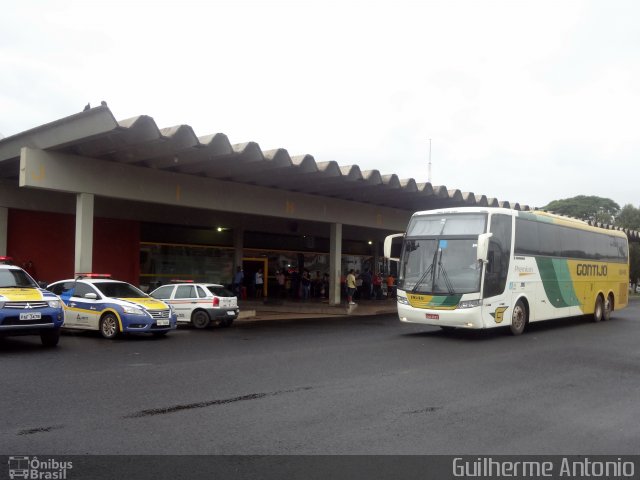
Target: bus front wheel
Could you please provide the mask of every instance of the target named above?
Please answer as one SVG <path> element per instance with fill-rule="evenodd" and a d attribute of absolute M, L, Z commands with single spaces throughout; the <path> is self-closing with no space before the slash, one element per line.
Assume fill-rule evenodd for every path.
<path fill-rule="evenodd" d="M 527 316 L 528 316 L 526 308 L 522 300 L 518 300 L 515 305 L 512 314 L 510 329 L 512 335 L 519 335 L 523 333 L 527 323 Z"/>

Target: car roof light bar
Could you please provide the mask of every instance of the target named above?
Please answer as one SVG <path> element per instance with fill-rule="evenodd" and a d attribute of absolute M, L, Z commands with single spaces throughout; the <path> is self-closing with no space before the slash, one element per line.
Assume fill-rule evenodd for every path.
<path fill-rule="evenodd" d="M 76 279 L 89 278 L 111 278 L 112 276 L 111 274 L 105 273 L 77 273 L 76 275 Z"/>

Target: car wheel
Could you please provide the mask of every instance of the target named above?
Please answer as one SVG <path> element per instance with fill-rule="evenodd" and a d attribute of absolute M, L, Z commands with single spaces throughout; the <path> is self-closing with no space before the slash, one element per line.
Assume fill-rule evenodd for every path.
<path fill-rule="evenodd" d="M 599 322 L 603 319 L 604 311 L 604 301 L 602 295 L 598 295 L 595 305 L 594 310 L 593 316 L 592 318 L 593 322 Z"/>
<path fill-rule="evenodd" d="M 107 339 L 113 339 L 117 337 L 119 333 L 119 329 L 117 317 L 112 313 L 107 313 L 101 318 L 100 323 L 100 332 L 103 337 Z"/>
<path fill-rule="evenodd" d="M 527 312 L 524 304 L 522 300 L 518 300 L 515 305 L 512 313 L 510 329 L 512 335 L 519 335 L 523 333 L 527 323 Z"/>
<path fill-rule="evenodd" d="M 207 327 L 210 323 L 210 318 L 207 312 L 202 310 L 199 310 L 192 313 L 191 322 L 194 327 L 198 329 L 203 329 Z"/>
<path fill-rule="evenodd" d="M 41 333 L 40 336 L 42 345 L 46 347 L 54 347 L 58 344 L 60 335 L 59 328 L 54 330 L 49 330 Z"/>

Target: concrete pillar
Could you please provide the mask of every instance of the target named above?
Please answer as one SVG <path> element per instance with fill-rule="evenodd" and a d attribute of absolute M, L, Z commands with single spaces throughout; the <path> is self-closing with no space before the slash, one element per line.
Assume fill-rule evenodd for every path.
<path fill-rule="evenodd" d="M 380 272 L 380 268 L 378 262 L 380 261 L 379 250 L 379 242 L 375 239 L 372 244 L 373 254 L 373 268 L 372 275 L 373 275 Z"/>
<path fill-rule="evenodd" d="M 234 276 L 238 266 L 242 267 L 243 251 L 243 245 L 244 229 L 240 228 L 233 228 L 233 243 L 234 249 L 233 274 Z"/>
<path fill-rule="evenodd" d="M 342 241 L 342 224 L 331 223 L 330 240 L 330 250 L 329 254 L 330 258 L 329 299 L 329 305 L 339 305 L 341 301 L 340 282 L 341 271 Z"/>
<path fill-rule="evenodd" d="M 75 273 L 86 273 L 92 271 L 93 230 L 94 210 L 94 194 L 78 193 L 76 197 L 76 221 L 75 244 L 75 263 L 74 265 Z"/>
<path fill-rule="evenodd" d="M 8 207 L 0 207 L 0 256 L 7 256 L 7 248 L 8 226 Z"/>

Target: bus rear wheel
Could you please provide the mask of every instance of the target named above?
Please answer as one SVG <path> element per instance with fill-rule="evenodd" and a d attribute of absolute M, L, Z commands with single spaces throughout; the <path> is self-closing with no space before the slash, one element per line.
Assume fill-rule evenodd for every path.
<path fill-rule="evenodd" d="M 527 324 L 528 316 L 526 308 L 522 300 L 518 300 L 515 305 L 513 309 L 511 320 L 510 330 L 513 336 L 522 334 Z"/>
<path fill-rule="evenodd" d="M 604 302 L 602 295 L 598 295 L 596 299 L 596 303 L 595 303 L 593 316 L 592 318 L 593 322 L 599 322 L 603 319 L 605 307 Z"/>
<path fill-rule="evenodd" d="M 611 314 L 613 310 L 613 296 L 610 294 L 604 304 L 603 316 L 603 320 L 608 320 L 611 318 Z"/>

